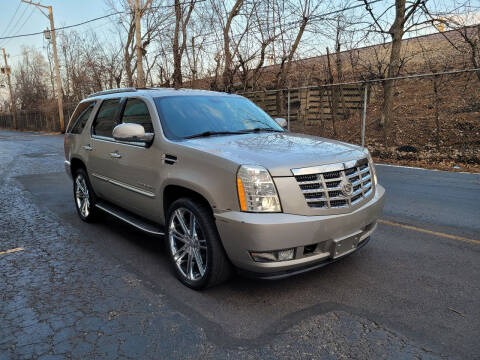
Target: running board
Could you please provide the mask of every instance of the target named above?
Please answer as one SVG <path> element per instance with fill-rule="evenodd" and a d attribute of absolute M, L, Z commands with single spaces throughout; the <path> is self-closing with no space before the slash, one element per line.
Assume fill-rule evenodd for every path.
<path fill-rule="evenodd" d="M 150 234 L 159 236 L 166 235 L 162 227 L 148 220 L 142 218 L 130 212 L 112 204 L 101 201 L 94 205 L 99 209 L 129 224 L 135 227 L 140 230 Z"/>

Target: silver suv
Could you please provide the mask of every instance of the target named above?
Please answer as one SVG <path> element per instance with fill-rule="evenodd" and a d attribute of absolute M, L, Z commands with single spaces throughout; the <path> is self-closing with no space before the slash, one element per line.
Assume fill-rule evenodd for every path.
<path fill-rule="evenodd" d="M 69 123 L 65 136 L 65 169 L 73 179 L 74 200 L 80 218 L 87 222 L 93 221 L 102 210 L 148 233 L 164 236 L 174 271 L 184 284 L 195 289 L 206 288 L 226 280 L 234 268 L 255 277 L 275 279 L 317 268 L 351 253 L 366 244 L 382 213 L 385 189 L 378 185 L 372 160 L 366 149 L 337 141 L 284 131 L 285 120 L 272 118 L 246 98 L 237 95 L 197 90 L 149 89 L 127 88 L 110 90 L 91 95 L 79 104 Z"/>

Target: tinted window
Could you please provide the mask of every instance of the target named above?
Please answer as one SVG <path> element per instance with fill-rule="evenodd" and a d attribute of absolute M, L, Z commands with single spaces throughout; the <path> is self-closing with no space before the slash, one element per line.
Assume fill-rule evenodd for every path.
<path fill-rule="evenodd" d="M 67 132 L 70 132 L 74 134 L 80 134 L 83 130 L 87 122 L 96 103 L 94 100 L 89 102 L 84 102 L 79 104 L 71 118 Z"/>
<path fill-rule="evenodd" d="M 93 134 L 108 137 L 112 137 L 112 133 L 113 129 L 117 124 L 115 122 L 115 117 L 116 113 L 119 103 L 120 99 L 110 99 L 102 102 L 95 119 L 93 127 Z"/>
<path fill-rule="evenodd" d="M 124 111 L 122 117 L 122 123 L 134 123 L 142 125 L 147 133 L 154 133 L 151 118 L 147 106 L 143 100 L 137 99 L 132 98 L 127 100 Z"/>
<path fill-rule="evenodd" d="M 277 131 L 284 131 L 271 117 L 249 100 L 245 98 L 232 96 L 171 96 L 155 98 L 155 103 L 161 117 L 163 127 L 167 137 L 179 139 L 206 132 L 220 132 L 224 131 L 233 132 L 239 132 L 257 129 L 269 129 Z"/>

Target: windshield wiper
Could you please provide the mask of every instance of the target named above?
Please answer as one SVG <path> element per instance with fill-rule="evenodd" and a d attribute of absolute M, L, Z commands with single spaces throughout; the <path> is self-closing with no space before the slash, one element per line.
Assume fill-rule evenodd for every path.
<path fill-rule="evenodd" d="M 251 133 L 264 132 L 285 132 L 282 130 L 280 130 L 272 128 L 252 128 L 254 129 L 250 129 L 235 131 L 207 131 L 197 134 L 192 135 L 185 137 L 184 138 L 184 139 L 188 139 L 206 137 L 218 135 L 234 135 Z"/>
<path fill-rule="evenodd" d="M 206 131 L 201 133 L 192 135 L 183 138 L 186 139 L 190 139 L 194 138 L 207 137 L 217 135 L 226 135 L 241 134 L 246 133 L 243 131 Z"/>
<path fill-rule="evenodd" d="M 284 130 L 280 130 L 272 128 L 260 128 L 256 127 L 258 128 L 248 129 L 241 132 L 246 133 L 267 132 L 284 132 Z"/>

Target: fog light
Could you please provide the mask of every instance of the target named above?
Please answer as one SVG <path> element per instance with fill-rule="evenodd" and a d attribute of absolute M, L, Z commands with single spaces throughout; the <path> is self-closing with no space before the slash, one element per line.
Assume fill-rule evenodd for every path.
<path fill-rule="evenodd" d="M 293 247 L 292 249 L 288 249 L 276 251 L 268 252 L 251 252 L 251 255 L 254 260 L 258 262 L 266 262 L 285 261 L 294 259 L 295 251 Z"/>
<path fill-rule="evenodd" d="M 277 261 L 275 254 L 276 253 L 270 252 L 261 252 L 263 253 L 257 252 L 251 252 L 251 255 L 254 260 L 258 262 L 268 262 Z"/>

